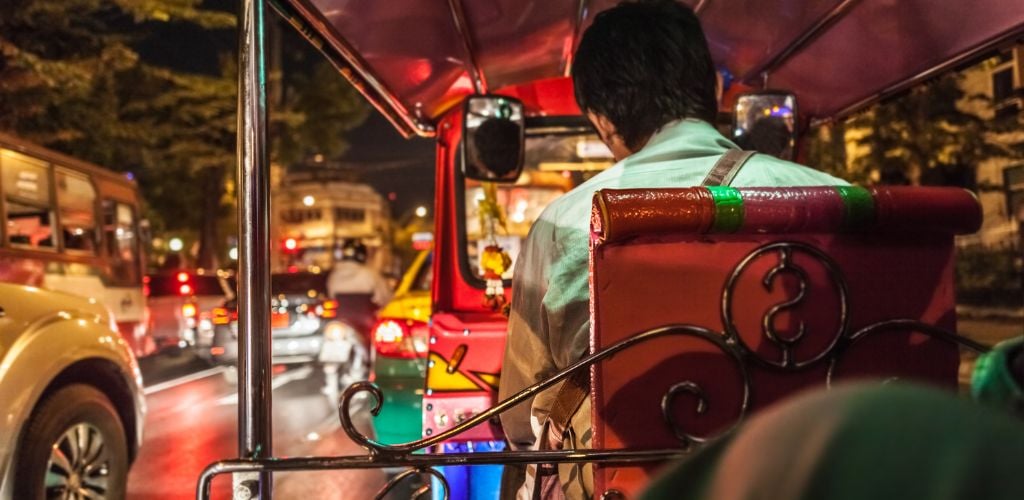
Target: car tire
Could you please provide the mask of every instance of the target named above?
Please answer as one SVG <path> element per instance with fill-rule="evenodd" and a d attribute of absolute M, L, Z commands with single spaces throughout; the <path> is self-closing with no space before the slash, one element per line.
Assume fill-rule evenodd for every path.
<path fill-rule="evenodd" d="M 123 425 L 114 406 L 102 392 L 88 385 L 72 384 L 57 390 L 37 406 L 21 439 L 15 464 L 14 499 L 37 500 L 61 497 L 68 487 L 79 488 L 96 493 L 98 497 L 113 500 L 125 499 L 127 477 L 129 465 L 127 441 Z"/>

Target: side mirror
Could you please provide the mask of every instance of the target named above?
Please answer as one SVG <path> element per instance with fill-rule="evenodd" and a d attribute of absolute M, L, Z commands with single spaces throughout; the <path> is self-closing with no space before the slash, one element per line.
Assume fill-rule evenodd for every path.
<path fill-rule="evenodd" d="M 797 106 L 795 94 L 777 91 L 764 91 L 745 94 L 738 97 L 734 111 L 734 120 L 733 139 L 743 150 L 751 150 L 791 161 L 795 156 L 797 129 Z"/>
<path fill-rule="evenodd" d="M 523 168 L 524 158 L 524 119 L 523 104 L 517 99 L 501 96 L 472 96 L 467 99 L 464 110 L 464 137 L 461 143 L 462 168 L 465 176 L 478 181 L 511 183 L 517 180 Z"/>

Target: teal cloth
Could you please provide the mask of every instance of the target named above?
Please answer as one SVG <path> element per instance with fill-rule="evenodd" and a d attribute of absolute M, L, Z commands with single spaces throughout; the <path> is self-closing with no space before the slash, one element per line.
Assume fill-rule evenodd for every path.
<path fill-rule="evenodd" d="M 980 355 L 975 365 L 972 375 L 971 392 L 973 398 L 978 401 L 1009 412 L 1024 418 L 1024 388 L 1019 381 L 1015 379 L 1010 366 L 1012 362 L 1021 363 L 1020 357 L 1024 356 L 1024 335 L 1000 343 L 987 353 Z"/>
<path fill-rule="evenodd" d="M 756 415 L 737 431 L 667 469 L 661 477 L 652 482 L 642 499 L 726 499 L 847 500 L 966 499 L 1019 500 L 1024 497 L 1024 423 L 1003 412 L 935 389 L 901 384 L 861 384 L 808 393 Z"/>

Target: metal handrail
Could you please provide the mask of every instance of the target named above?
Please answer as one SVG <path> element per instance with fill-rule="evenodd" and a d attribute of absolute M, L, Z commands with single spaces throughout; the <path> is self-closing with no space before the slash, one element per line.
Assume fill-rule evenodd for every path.
<path fill-rule="evenodd" d="M 370 411 L 375 415 L 381 410 L 384 395 L 377 386 L 368 382 L 358 382 L 344 390 L 339 407 L 339 418 L 346 434 L 368 451 L 365 455 L 277 458 L 243 458 L 217 462 L 204 469 L 197 486 L 197 500 L 208 500 L 213 477 L 228 473 L 264 473 L 268 472 L 373 469 L 402 467 L 410 469 L 400 474 L 402 479 L 418 472 L 438 477 L 447 494 L 447 484 L 433 467 L 459 465 L 600 463 L 605 464 L 628 464 L 658 462 L 686 456 L 707 438 L 689 435 L 665 414 L 666 423 L 680 440 L 681 447 L 654 450 L 598 449 L 487 452 L 423 455 L 415 452 L 451 439 L 523 402 L 578 372 L 592 367 L 614 355 L 654 339 L 675 336 L 697 338 L 708 341 L 736 361 L 743 381 L 743 393 L 739 415 L 733 428 L 745 417 L 752 387 L 745 364 L 754 362 L 773 370 L 791 372 L 802 371 L 806 366 L 764 364 L 758 354 L 736 340 L 731 331 L 717 332 L 695 325 L 668 325 L 639 333 L 588 356 L 551 376 L 520 391 L 485 411 L 437 435 L 403 444 L 389 445 L 379 443 L 362 434 L 355 428 L 350 411 L 354 399 L 359 392 L 370 392 L 375 399 Z M 913 319 L 894 319 L 871 324 L 852 333 L 846 331 L 838 332 L 844 341 L 835 343 L 829 349 L 829 355 L 816 358 L 814 364 L 829 363 L 825 386 L 830 383 L 836 359 L 864 336 L 888 330 L 915 331 L 978 352 L 988 351 L 987 347 L 949 331 Z M 698 405 L 707 404 L 700 386 L 691 381 L 684 381 L 673 385 L 662 399 L 660 412 L 666 414 L 665 407 L 678 392 L 685 391 L 698 396 Z M 396 477 L 386 483 L 378 495 L 383 495 L 402 480 Z"/>

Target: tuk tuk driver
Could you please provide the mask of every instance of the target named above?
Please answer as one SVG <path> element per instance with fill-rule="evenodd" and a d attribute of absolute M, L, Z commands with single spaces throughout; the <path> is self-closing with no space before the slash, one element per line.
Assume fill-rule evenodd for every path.
<path fill-rule="evenodd" d="M 592 195 L 599 189 L 688 187 L 700 185 L 725 152 L 739 148 L 717 131 L 714 125 L 719 103 L 718 78 L 699 20 L 689 7 L 671 0 L 628 1 L 598 14 L 582 37 L 571 67 L 577 101 L 618 163 L 551 203 L 534 223 L 518 257 L 514 273 L 508 333 L 498 397 L 504 399 L 576 361 L 589 352 L 588 237 Z M 556 397 L 577 410 L 571 418 L 578 447 L 590 447 L 590 411 L 586 388 L 568 392 L 578 396 L 567 402 L 556 386 L 502 415 L 501 422 L 512 449 L 538 449 L 542 431 Z M 848 183 L 816 170 L 757 153 L 742 165 L 730 185 L 752 187 L 843 185 Z M 589 474 L 574 472 L 575 466 L 561 466 L 561 486 L 569 498 L 589 497 L 592 490 Z M 537 472 L 532 466 L 517 478 L 510 469 L 504 491 L 519 483 L 518 498 L 531 498 Z M 543 490 L 548 491 L 553 481 L 548 480 Z"/>

